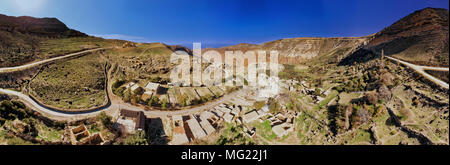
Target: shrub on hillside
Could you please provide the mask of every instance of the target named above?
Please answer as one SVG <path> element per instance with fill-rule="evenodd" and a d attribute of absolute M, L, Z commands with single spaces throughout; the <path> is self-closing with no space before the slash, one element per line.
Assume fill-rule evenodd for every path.
<path fill-rule="evenodd" d="M 113 89 L 118 88 L 127 82 L 125 81 L 127 80 L 118 79 L 120 80 L 116 80 L 112 85 Z"/>
<path fill-rule="evenodd" d="M 180 105 L 183 106 L 187 106 L 188 104 L 188 99 L 189 99 L 187 95 L 183 94 L 181 94 L 177 96 L 177 100 Z"/>
<path fill-rule="evenodd" d="M 404 107 L 403 107 L 399 109 L 400 116 L 402 120 L 408 120 L 406 119 L 411 118 L 411 116 L 413 116 L 412 112 L 408 109 Z"/>
<path fill-rule="evenodd" d="M 274 114 L 278 114 L 276 113 L 280 112 L 281 108 L 280 104 L 273 98 L 269 98 L 268 102 L 269 104 L 269 109 L 270 113 Z"/>
<path fill-rule="evenodd" d="M 141 95 L 134 94 L 131 101 L 133 104 L 136 104 L 141 102 Z"/>
<path fill-rule="evenodd" d="M 132 95 L 131 91 L 132 90 L 128 88 L 128 89 L 124 92 L 123 101 L 128 102 L 132 101 L 131 100 Z"/>
<path fill-rule="evenodd" d="M 96 119 L 102 123 L 105 127 L 109 128 L 112 124 L 112 118 L 105 113 L 106 112 L 103 112 L 99 113 L 96 117 Z"/>
<path fill-rule="evenodd" d="M 29 117 L 31 113 L 32 114 L 30 110 L 26 108 L 24 104 L 22 102 L 13 100 L 14 101 L 7 100 L 5 100 L 0 102 L 0 117 L 4 118 L 4 119 L 8 120 L 21 119 L 19 120 Z"/>
<path fill-rule="evenodd" d="M 157 106 L 158 105 L 160 101 L 158 97 L 157 96 L 154 96 L 150 97 L 150 98 L 146 100 L 148 106 Z"/>
<path fill-rule="evenodd" d="M 365 98 L 369 104 L 373 105 L 377 104 L 379 100 L 378 98 L 378 94 L 374 91 L 370 91 L 365 93 Z"/>
<path fill-rule="evenodd" d="M 120 88 L 116 88 L 114 91 L 114 94 L 120 97 L 123 97 L 124 95 L 124 91 L 127 89 L 124 87 L 118 87 Z"/>
<path fill-rule="evenodd" d="M 161 100 L 160 105 L 161 103 L 161 108 L 163 109 L 167 109 L 165 108 L 169 107 L 169 100 L 168 102 L 167 98 L 165 98 Z"/>
<path fill-rule="evenodd" d="M 379 99 L 386 101 L 390 100 L 392 98 L 392 94 L 389 88 L 385 85 L 381 85 L 381 87 L 379 87 L 377 91 L 379 96 Z"/>
<path fill-rule="evenodd" d="M 387 72 L 380 75 L 380 83 L 384 85 L 389 86 L 393 85 L 394 77 L 391 73 Z"/>
<path fill-rule="evenodd" d="M 125 145 L 149 145 L 145 131 L 138 131 L 134 134 L 126 137 L 126 138 L 123 143 Z"/>

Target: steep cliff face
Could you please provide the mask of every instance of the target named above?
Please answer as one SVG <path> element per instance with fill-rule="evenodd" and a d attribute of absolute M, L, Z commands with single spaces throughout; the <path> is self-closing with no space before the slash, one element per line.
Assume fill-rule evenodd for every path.
<path fill-rule="evenodd" d="M 240 44 L 238 45 L 219 48 L 208 48 L 203 51 L 216 50 L 222 54 L 226 51 L 235 51 L 239 50 L 245 53 L 247 50 L 253 50 L 278 51 L 279 55 L 279 63 L 284 64 L 294 64 L 298 62 L 309 60 L 316 57 L 323 55 L 327 55 L 335 53 L 339 53 L 342 55 L 348 54 L 357 47 L 362 44 L 367 40 L 367 37 L 342 37 L 340 38 L 294 38 L 278 40 L 264 43 L 260 45 L 250 44 Z"/>
<path fill-rule="evenodd" d="M 349 53 L 364 42 L 367 39 L 363 37 L 361 38 L 301 38 L 285 39 L 266 43 L 262 45 L 264 50 L 278 50 L 280 57 L 280 63 L 285 64 L 289 64 L 304 60 L 309 60 L 316 57 L 323 56 L 331 56 L 329 55 L 343 56 Z"/>
<path fill-rule="evenodd" d="M 426 8 L 415 12 L 405 17 L 388 27 L 377 33 L 369 44 L 367 48 L 376 52 L 379 53 L 384 50 L 385 55 L 390 55 L 397 58 L 414 63 L 424 65 L 445 66 L 449 66 L 449 51 L 448 43 L 449 45 L 448 20 L 448 9 Z"/>

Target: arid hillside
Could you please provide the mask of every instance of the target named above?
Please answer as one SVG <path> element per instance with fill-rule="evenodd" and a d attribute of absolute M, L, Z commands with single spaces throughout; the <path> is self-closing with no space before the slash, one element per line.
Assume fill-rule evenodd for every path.
<path fill-rule="evenodd" d="M 0 14 L 0 67 L 11 66 L 16 66 L 35 60 L 39 54 L 40 41 L 41 42 L 49 39 L 73 37 L 85 37 L 87 35 L 78 31 L 70 29 L 62 22 L 55 18 L 35 18 L 26 16 L 18 17 L 13 17 Z"/>
<path fill-rule="evenodd" d="M 330 58 L 327 60 L 321 60 L 332 62 L 343 60 L 340 64 L 351 64 L 355 62 L 367 61 L 372 59 L 384 50 L 384 54 L 392 56 L 416 64 L 438 66 L 449 66 L 449 39 L 448 34 L 448 10 L 435 8 L 425 8 L 409 15 L 396 22 L 392 25 L 375 34 L 362 37 L 313 38 L 291 38 L 278 40 L 264 43 L 260 45 L 246 43 L 219 48 L 207 48 L 203 51 L 212 50 L 216 50 L 222 54 L 226 51 L 233 51 L 240 50 L 244 52 L 251 50 L 267 50 L 265 51 L 277 50 L 280 54 L 279 62 L 283 64 L 295 64 L 299 62 L 306 62 L 315 57 L 323 59 Z"/>
<path fill-rule="evenodd" d="M 147 79 L 151 79 L 157 82 L 161 83 L 165 83 L 169 81 L 169 73 L 176 65 L 170 63 L 170 55 L 176 51 L 185 51 L 191 53 L 190 49 L 180 46 L 171 46 L 160 43 L 140 43 L 133 47 L 121 48 L 106 51 L 105 55 L 109 59 L 112 64 L 117 66 L 117 71 L 114 75 L 122 78 L 129 79 L 134 79 L 138 78 L 143 80 Z"/>
<path fill-rule="evenodd" d="M 10 32 L 18 32 L 23 34 L 27 34 L 44 37 L 72 37 L 87 36 L 87 35 L 78 31 L 70 29 L 62 22 L 55 18 L 36 18 L 27 16 L 17 17 L 8 16 L 0 14 L 0 30 Z"/>
<path fill-rule="evenodd" d="M 305 61 L 318 56 L 331 54 L 336 53 L 340 53 L 341 55 L 345 55 L 351 52 L 360 45 L 364 43 L 369 37 L 340 37 L 338 38 L 290 38 L 267 42 L 263 44 L 259 45 L 251 44 L 241 44 L 219 48 L 210 48 L 204 49 L 204 51 L 211 50 L 216 50 L 222 54 L 226 51 L 232 51 L 239 50 L 245 52 L 249 50 L 261 50 L 270 51 L 275 50 L 279 52 L 279 62 L 283 64 L 294 64 L 303 61 Z"/>
<path fill-rule="evenodd" d="M 376 34 L 373 39 L 368 45 L 368 49 L 372 50 L 379 53 L 384 50 L 385 55 L 391 55 L 394 57 L 417 64 L 440 66 L 449 66 L 449 46 L 448 17 L 449 13 L 447 9 L 430 8 L 426 8 L 415 12 L 403 18 Z"/>

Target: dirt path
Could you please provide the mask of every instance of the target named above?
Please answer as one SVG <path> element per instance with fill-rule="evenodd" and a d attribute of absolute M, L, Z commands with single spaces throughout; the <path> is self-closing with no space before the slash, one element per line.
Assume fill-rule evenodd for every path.
<path fill-rule="evenodd" d="M 101 50 L 110 49 L 108 48 L 99 48 L 95 49 L 87 50 L 75 53 L 65 55 L 53 58 L 47 59 L 40 61 L 34 62 L 27 64 L 19 66 L 12 67 L 8 67 L 0 68 L 0 73 L 5 73 L 17 71 L 23 70 L 28 68 L 44 64 L 57 60 L 81 55 L 97 51 Z"/>
<path fill-rule="evenodd" d="M 436 84 L 446 89 L 449 89 L 449 84 L 429 74 L 425 72 L 425 70 L 444 71 L 449 71 L 449 68 L 435 67 L 425 66 L 421 66 L 409 63 L 395 58 L 386 56 L 386 58 L 390 59 L 390 60 L 394 61 L 411 68 L 431 81 Z"/>
<path fill-rule="evenodd" d="M 200 106 L 195 107 L 187 109 L 171 111 L 150 110 L 146 110 L 140 107 L 131 105 L 131 104 L 125 102 L 120 98 L 113 93 L 111 85 L 107 85 L 107 89 L 109 100 L 110 98 L 111 104 L 115 106 L 110 108 L 107 110 L 112 111 L 111 114 L 117 113 L 115 111 L 119 109 L 124 109 L 136 111 L 143 111 L 146 116 L 151 117 L 162 117 L 170 115 L 188 115 L 211 109 L 220 104 L 227 102 L 231 100 L 244 91 L 240 90 L 219 98 L 206 103 Z M 112 68 L 107 71 L 108 77 L 107 75 L 108 82 L 112 82 L 112 76 L 111 78 L 112 72 Z M 113 65 L 115 64 L 111 64 L 111 66 Z"/>
<path fill-rule="evenodd" d="M 5 89 L 0 89 L 0 93 L 3 93 L 16 96 L 28 106 L 32 109 L 40 113 L 46 114 L 49 117 L 55 120 L 78 120 L 86 118 L 93 117 L 99 114 L 100 112 L 105 111 L 106 113 L 111 115 L 116 113 L 120 109 L 126 109 L 136 111 L 142 111 L 148 116 L 157 117 L 161 117 L 171 115 L 187 115 L 197 113 L 206 110 L 210 109 L 222 103 L 229 101 L 237 95 L 243 91 L 238 91 L 225 96 L 215 100 L 207 103 L 201 106 L 188 109 L 173 111 L 145 110 L 139 107 L 126 103 L 122 101 L 115 101 L 111 100 L 111 103 L 104 107 L 101 107 L 95 110 L 86 112 L 68 112 L 56 111 L 48 108 L 36 102 L 31 98 L 23 93 L 11 90 Z"/>
<path fill-rule="evenodd" d="M 242 90 L 237 91 L 197 107 L 186 109 L 174 111 L 144 110 L 145 109 L 126 103 L 120 98 L 113 94 L 111 86 L 111 69 L 107 70 L 105 66 L 105 71 L 107 74 L 107 80 L 106 84 L 107 90 L 107 98 L 109 103 L 107 105 L 89 111 L 73 112 L 65 112 L 52 109 L 44 105 L 40 104 L 27 95 L 20 92 L 7 89 L 0 88 L 0 93 L 17 96 L 25 104 L 32 109 L 54 120 L 62 121 L 73 120 L 78 120 L 96 116 L 101 112 L 105 111 L 108 115 L 113 115 L 117 113 L 119 109 L 126 109 L 136 111 L 143 111 L 147 116 L 156 117 L 161 117 L 169 115 L 187 115 L 197 113 L 206 110 L 210 109 L 220 104 L 231 100 L 237 96 L 238 94 L 242 93 Z M 42 61 L 16 67 L 12 70 L 18 69 L 25 68 L 46 63 L 57 59 L 53 58 L 48 61 Z M 81 52 L 75 54 L 71 54 L 59 57 L 57 58 L 60 59 L 70 57 L 93 51 L 102 50 L 102 48 Z M 11 68 L 3 68 L 0 71 L 6 72 L 11 71 Z"/>

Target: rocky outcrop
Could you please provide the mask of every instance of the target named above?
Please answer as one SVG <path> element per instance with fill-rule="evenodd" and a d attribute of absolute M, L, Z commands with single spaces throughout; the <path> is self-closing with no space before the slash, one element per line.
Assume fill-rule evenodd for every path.
<path fill-rule="evenodd" d="M 206 48 L 203 52 L 210 50 L 215 50 L 223 55 L 225 51 L 237 51 L 239 50 L 245 53 L 246 51 L 253 50 L 255 51 L 260 50 L 265 50 L 268 54 L 270 50 L 271 51 L 278 51 L 279 55 L 279 63 L 284 64 L 294 64 L 300 61 L 304 61 L 320 56 L 336 55 L 340 55 L 344 56 L 352 52 L 356 48 L 362 44 L 367 40 L 367 37 L 340 37 L 336 38 L 295 38 L 283 39 L 264 43 L 260 45 L 250 44 L 241 44 L 219 48 Z"/>
<path fill-rule="evenodd" d="M 44 37 L 70 37 L 83 36 L 87 36 L 87 35 L 78 31 L 70 29 L 62 22 L 55 18 L 37 18 L 25 16 L 20 17 L 16 17 L 8 16 L 0 14 L 0 31 L 14 32 L 18 32 L 23 34 L 27 34 Z"/>
<path fill-rule="evenodd" d="M 379 57 L 382 51 L 387 55 L 391 55 L 402 60 L 421 65 L 442 66 L 449 66 L 449 54 L 448 9 L 429 8 L 425 8 L 411 14 L 396 22 L 392 25 L 375 34 L 363 37 L 314 38 L 297 38 L 283 39 L 264 43 L 260 45 L 250 44 L 241 44 L 219 48 L 208 48 L 203 51 L 215 50 L 222 54 L 226 51 L 233 51 L 240 50 L 243 52 L 250 50 L 264 50 L 268 51 L 275 50 L 279 52 L 279 62 L 283 64 L 293 64 L 320 56 L 331 61 L 337 60 L 340 65 L 351 65 L 355 63 L 366 62 Z"/>
<path fill-rule="evenodd" d="M 339 48 L 348 47 L 355 47 L 361 44 L 366 38 L 360 38 L 345 37 L 341 38 L 301 38 L 285 39 L 264 43 L 261 47 L 265 50 L 275 50 L 279 51 L 281 57 L 293 57 L 306 59 L 310 59 L 320 55 L 325 55 Z"/>

